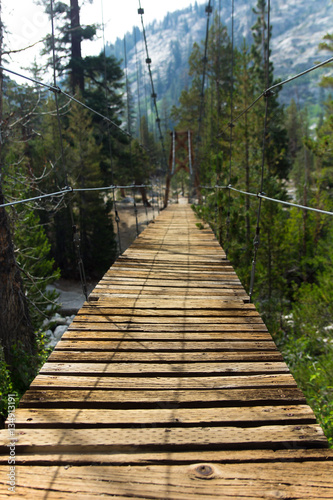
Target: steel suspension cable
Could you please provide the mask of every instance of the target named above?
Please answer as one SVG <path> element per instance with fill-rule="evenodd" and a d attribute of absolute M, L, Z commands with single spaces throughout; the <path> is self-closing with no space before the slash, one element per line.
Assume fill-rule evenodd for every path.
<path fill-rule="evenodd" d="M 135 55 L 136 61 L 137 84 L 137 95 L 138 101 L 139 121 L 138 125 L 139 131 L 139 135 L 141 143 L 144 145 L 144 130 L 142 130 L 141 125 L 142 110 L 141 101 L 140 80 L 139 63 L 137 47 L 137 41 L 136 30 L 134 30 Z M 147 225 L 149 224 L 148 217 L 148 208 L 149 204 L 145 203 L 145 209 L 146 213 Z M 152 155 L 150 151 L 149 152 L 149 159 L 150 167 L 152 164 Z"/>
<path fill-rule="evenodd" d="M 220 64 L 221 58 L 221 0 L 219 0 L 218 13 L 218 48 L 217 71 L 217 76 L 219 82 L 220 80 L 220 72 L 221 68 Z M 219 203 L 219 193 L 217 188 L 215 191 L 215 233 L 216 237 L 220 240 L 220 236 L 218 233 L 218 225 Z M 215 182 L 218 186 L 220 179 L 220 171 L 219 150 L 218 143 L 216 140 L 216 180 Z M 220 85 L 217 85 L 217 132 L 220 128 Z"/>
<path fill-rule="evenodd" d="M 240 113 L 233 119 L 233 124 L 239 120 L 243 115 L 249 111 L 264 97 L 272 95 L 275 89 L 282 87 L 287 84 L 307 74 L 320 68 L 333 62 L 333 57 L 328 59 L 311 67 L 306 70 L 295 75 L 270 87 L 267 86 L 265 90 L 249 105 Z M 226 128 L 219 133 L 217 137 L 221 137 L 226 132 L 227 128 Z"/>
<path fill-rule="evenodd" d="M 254 249 L 251 273 L 249 294 L 250 302 L 252 301 L 253 290 L 254 286 L 256 268 L 257 254 L 260 243 L 260 226 L 262 202 L 262 197 L 260 196 L 259 201 L 256 226 L 256 231 L 253 243 Z M 260 187 L 260 195 L 262 195 L 263 194 L 264 176 L 265 164 L 267 131 L 268 119 L 268 106 L 269 94 L 266 94 L 264 124 L 262 154 L 261 176 Z M 265 48 L 265 36 L 264 39 L 264 56 L 266 83 L 266 89 L 269 85 L 269 74 L 270 52 L 270 0 L 268 0 L 267 19 L 267 43 Z"/>
<path fill-rule="evenodd" d="M 87 301 L 89 301 L 85 271 L 81 253 L 81 245 L 79 232 L 74 220 L 73 210 L 71 201 L 68 203 L 72 227 L 73 237 L 73 243 L 76 254 L 81 284 L 83 293 Z M 57 118 L 61 155 L 61 160 L 65 182 L 68 186 L 68 179 L 64 156 L 64 150 L 62 136 L 62 130 L 60 118 L 58 96 L 58 92 L 55 92 L 55 101 L 57 114 Z M 53 75 L 54 87 L 57 88 L 56 66 L 55 43 L 54 15 L 53 0 L 50 1 L 51 16 L 52 42 Z"/>
<path fill-rule="evenodd" d="M 105 34 L 104 13 L 103 4 L 103 0 L 101 0 L 102 27 L 103 54 L 104 60 L 104 83 L 105 101 L 107 118 L 109 119 L 108 93 L 107 92 L 107 72 Z M 120 230 L 120 218 L 118 212 L 116 200 L 115 189 L 112 189 L 112 199 L 115 215 L 115 220 L 117 228 L 118 255 L 122 255 L 122 250 Z M 114 163 L 113 156 L 113 151 L 111 137 L 110 122 L 111 121 L 107 120 L 107 128 L 108 144 L 110 161 L 111 181 L 114 185 L 114 171 L 113 167 Z"/>
<path fill-rule="evenodd" d="M 197 162 L 198 164 L 199 145 L 201 141 L 201 131 L 204 112 L 205 100 L 205 93 L 206 77 L 208 58 L 208 46 L 209 34 L 210 16 L 213 10 L 211 3 L 211 0 L 209 2 L 205 9 L 207 15 L 206 30 L 205 42 L 204 51 L 204 56 L 202 60 L 203 64 L 203 68 L 201 85 L 200 100 L 199 111 L 198 126 L 198 130 L 196 140 L 196 145 L 194 162 L 193 169 L 193 176 L 190 176 L 189 196 L 189 200 L 190 198 L 192 186 L 192 177 L 196 175 L 198 167 Z"/>
<path fill-rule="evenodd" d="M 234 86 L 234 0 L 232 0 L 232 12 L 231 16 L 232 30 L 232 37 L 231 60 L 231 78 L 230 101 L 230 121 L 229 128 L 230 126 L 229 143 L 229 180 L 228 184 L 230 185 L 231 181 L 232 167 L 233 141 L 233 115 L 234 111 L 233 108 Z M 226 247 L 225 252 L 227 258 L 229 249 L 230 239 L 230 221 L 231 199 L 231 192 L 229 188 L 228 197 L 227 226 Z"/>
<path fill-rule="evenodd" d="M 159 115 L 157 103 L 157 95 L 155 89 L 151 67 L 152 60 L 149 56 L 148 46 L 146 32 L 143 18 L 144 10 L 141 5 L 141 0 L 139 0 L 139 5 L 138 14 L 140 15 L 144 42 L 145 46 L 146 56 L 146 62 L 150 79 L 152 93 L 151 94 L 155 111 L 156 117 L 156 122 L 158 129 L 159 135 L 159 139 L 161 143 L 162 147 L 162 157 L 166 174 L 167 170 L 167 164 L 166 153 L 162 131 L 161 126 L 161 121 Z"/>
<path fill-rule="evenodd" d="M 127 109 L 127 127 L 129 135 L 131 135 L 131 120 L 130 97 L 130 90 L 128 77 L 127 58 L 126 36 L 124 36 L 124 53 L 125 73 L 125 77 Z M 136 223 L 136 236 L 139 237 L 138 215 L 138 211 L 135 198 L 135 191 L 134 187 L 132 191 L 133 197 L 133 204 L 134 212 Z M 129 144 L 130 160 L 130 164 L 131 172 L 133 172 L 133 163 L 132 148 L 132 144 L 130 140 Z"/>
<path fill-rule="evenodd" d="M 61 94 L 70 100 L 83 107 L 94 114 L 98 116 L 104 120 L 115 128 L 124 135 L 129 136 L 128 132 L 118 125 L 108 117 L 97 111 L 89 106 L 70 94 L 66 92 L 57 85 L 50 85 L 22 74 L 9 69 L 2 66 L 0 66 L 0 70 L 4 71 L 19 77 L 36 84 L 36 85 L 44 87 L 56 94 Z M 142 147 L 141 143 L 139 147 Z M 134 137 L 130 136 L 132 139 Z"/>
<path fill-rule="evenodd" d="M 137 48 L 137 42 L 136 31 L 134 28 L 134 37 L 135 49 L 136 67 L 137 89 L 138 109 L 138 113 L 139 117 L 138 124 L 139 134 L 140 140 L 143 144 L 144 142 L 144 138 L 141 129 L 141 104 L 140 85 L 139 64 Z"/>
<path fill-rule="evenodd" d="M 323 214 L 329 215 L 333 215 L 333 212 L 323 210 L 308 206 L 277 199 L 275 198 L 269 197 L 264 194 L 260 193 L 253 193 L 238 189 L 230 185 L 228 186 L 215 186 L 215 188 L 220 189 L 229 189 L 235 192 L 248 196 L 255 197 L 281 204 L 292 207 Z M 206 186 L 207 190 L 210 187 Z M 211 189 L 215 189 L 212 186 Z"/>
<path fill-rule="evenodd" d="M 34 201 L 38 201 L 42 199 L 50 198 L 54 197 L 58 197 L 68 193 L 73 192 L 72 188 L 67 186 L 67 187 L 60 191 L 55 192 L 47 194 L 45 194 L 33 197 L 21 200 L 18 200 L 2 204 L 0 204 L 0 208 L 13 206 L 15 205 L 27 203 Z"/>

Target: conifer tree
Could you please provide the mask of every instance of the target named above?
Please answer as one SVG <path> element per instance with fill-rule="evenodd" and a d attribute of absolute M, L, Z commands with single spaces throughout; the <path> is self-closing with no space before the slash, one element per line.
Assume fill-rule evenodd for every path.
<path fill-rule="evenodd" d="M 102 179 L 99 163 L 101 145 L 97 145 L 93 132 L 92 118 L 88 111 L 80 105 L 73 103 L 68 118 L 68 127 L 66 131 L 66 140 L 69 146 L 67 153 L 67 161 L 70 166 L 69 178 L 72 185 L 81 189 L 73 200 L 74 216 L 77 216 L 81 243 L 81 252 L 86 269 L 92 275 L 97 275 L 106 271 L 114 261 L 116 249 L 112 221 L 110 213 L 111 209 L 110 192 L 83 191 L 88 188 L 102 187 Z"/>
<path fill-rule="evenodd" d="M 23 287 L 21 275 L 15 259 L 14 247 L 9 217 L 5 208 L 0 206 L 0 321 L 0 347 L 3 351 L 6 362 L 13 366 L 13 346 L 21 347 L 28 354 L 34 354 L 36 351 L 36 345 L 28 307 Z M 4 149 L 5 143 L 4 137 L 8 142 L 9 131 L 5 126 L 9 118 L 4 116 L 3 101 L 3 73 L 0 69 L 0 117 L 1 131 L 0 172 L 0 205 L 5 203 L 6 200 L 3 189 L 5 174 L 5 153 Z M 0 6 L 0 66 L 2 61 L 3 39 L 3 31 L 4 27 L 2 21 L 1 4 Z"/>

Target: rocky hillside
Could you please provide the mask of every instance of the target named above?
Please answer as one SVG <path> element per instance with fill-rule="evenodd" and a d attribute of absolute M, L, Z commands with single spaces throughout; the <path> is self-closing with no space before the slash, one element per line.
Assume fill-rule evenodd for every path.
<path fill-rule="evenodd" d="M 273 34 L 271 45 L 276 78 L 284 79 L 299 72 L 328 57 L 327 53 L 318 50 L 318 46 L 325 34 L 332 31 L 333 7 L 332 0 L 275 0 L 271 5 L 271 23 L 273 27 Z M 146 26 L 149 54 L 151 58 L 154 80 L 158 95 L 163 96 L 165 104 L 160 103 L 162 109 L 176 103 L 182 88 L 189 84 L 187 61 L 194 41 L 204 40 L 207 20 L 205 12 L 207 1 L 167 15 L 163 21 Z M 144 101 L 144 88 L 148 81 L 145 75 L 145 54 L 140 30 L 136 28 L 126 35 L 128 70 L 132 84 L 132 93 L 135 97 L 138 91 L 136 83 L 139 79 L 139 91 Z M 292 97 L 302 103 L 314 106 L 325 97 L 323 91 L 317 85 L 325 69 L 314 73 L 285 87 L 280 98 L 287 105 Z M 235 0 L 235 36 L 236 44 L 240 44 L 244 38 L 251 44 L 251 28 L 255 22 L 256 17 L 252 10 L 257 0 Z M 222 2 L 221 19 L 230 31 L 231 23 L 231 2 Z M 124 41 L 118 39 L 114 46 L 108 45 L 108 50 L 120 59 L 124 59 Z"/>

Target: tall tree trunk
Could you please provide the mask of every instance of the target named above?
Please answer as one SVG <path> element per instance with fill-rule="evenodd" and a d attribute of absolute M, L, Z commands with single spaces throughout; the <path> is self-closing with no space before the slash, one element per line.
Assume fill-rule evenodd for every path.
<path fill-rule="evenodd" d="M 23 289 L 20 273 L 15 259 L 13 243 L 10 228 L 9 218 L 4 207 L 0 207 L 0 343 L 4 351 L 5 360 L 12 366 L 12 345 L 21 346 L 26 354 L 33 354 L 35 351 L 35 339 L 33 329 L 30 320 L 26 298 Z M 3 105 L 2 98 L 3 76 L 0 71 L 0 148 L 0 205 L 4 203 L 4 198 L 2 189 L 3 175 L 3 140 L 2 119 Z M 0 5 L 0 66 L 2 57 L 3 27 L 1 17 L 1 3 Z M 11 368 L 20 369 L 17 366 Z"/>
<path fill-rule="evenodd" d="M 139 189 L 142 199 L 143 204 L 147 207 L 151 207 L 151 205 L 148 200 L 146 190 L 144 187 L 140 187 Z"/>
<path fill-rule="evenodd" d="M 78 0 L 70 0 L 71 12 L 71 68 L 72 72 L 71 74 L 72 92 L 75 93 L 78 87 L 83 94 L 84 89 L 84 78 L 82 65 L 81 42 L 80 10 L 78 3 Z"/>
<path fill-rule="evenodd" d="M 32 326 L 30 320 L 26 298 L 24 293 L 19 269 L 18 269 L 14 253 L 14 247 L 11 235 L 9 220 L 4 207 L 0 208 L 0 341 L 3 348 L 6 361 L 10 364 L 12 363 L 11 349 L 13 345 L 21 346 L 26 354 L 34 354 L 35 350 L 35 338 Z M 4 197 L 0 186 L 0 204 L 4 204 Z"/>

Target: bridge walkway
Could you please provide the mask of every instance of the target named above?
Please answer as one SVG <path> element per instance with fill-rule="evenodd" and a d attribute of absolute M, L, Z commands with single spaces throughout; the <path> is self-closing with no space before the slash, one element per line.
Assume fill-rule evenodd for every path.
<path fill-rule="evenodd" d="M 77 498 L 148 499 L 278 499 L 282 498 L 305 499 L 333 498 L 333 450 L 327 449 L 327 440 L 283 360 L 254 305 L 249 303 L 249 299 L 231 265 L 209 228 L 202 229 L 190 207 L 185 204 L 167 208 L 117 260 L 96 287 L 22 399 L 16 413 L 15 434 L 10 437 L 9 428 L 0 431 L 0 498 L 69 499 Z M 15 445 L 15 493 L 8 491 L 8 460 L 10 443 Z"/>

